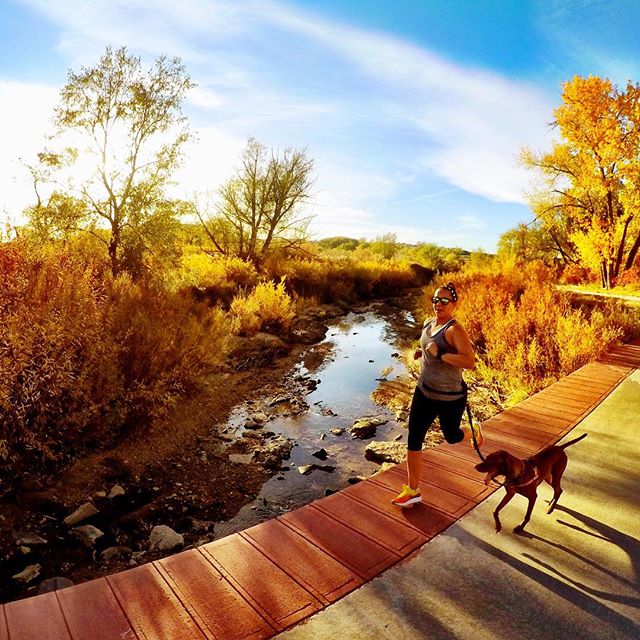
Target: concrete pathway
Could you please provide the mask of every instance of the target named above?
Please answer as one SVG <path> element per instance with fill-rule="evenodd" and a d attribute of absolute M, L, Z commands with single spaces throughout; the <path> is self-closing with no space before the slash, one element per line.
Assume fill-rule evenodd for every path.
<path fill-rule="evenodd" d="M 350 640 L 375 638 L 412 639 L 555 639 L 601 640 L 640 639 L 640 374 L 638 369 L 619 386 L 563 440 L 567 441 L 586 431 L 590 436 L 568 449 L 569 463 L 563 482 L 564 493 L 555 512 L 547 517 L 545 500 L 551 496 L 551 488 L 546 484 L 538 491 L 540 496 L 526 533 L 520 537 L 510 530 L 521 521 L 527 500 L 517 495 L 501 513 L 503 532 L 494 533 L 492 512 L 504 493 L 500 490 L 423 547 L 413 558 L 391 569 L 299 625 L 276 636 L 281 640 L 313 639 Z"/>

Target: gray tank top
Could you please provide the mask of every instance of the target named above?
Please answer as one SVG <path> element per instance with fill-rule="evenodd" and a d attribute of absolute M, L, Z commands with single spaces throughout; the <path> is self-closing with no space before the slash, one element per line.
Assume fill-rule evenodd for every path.
<path fill-rule="evenodd" d="M 465 396 L 465 389 L 462 376 L 462 370 L 430 355 L 426 350 L 429 342 L 435 342 L 438 347 L 439 353 L 456 353 L 456 349 L 445 340 L 445 330 L 457 320 L 452 319 L 440 328 L 434 335 L 430 335 L 431 328 L 435 323 L 435 318 L 424 322 L 420 343 L 422 351 L 421 368 L 418 386 L 426 397 L 437 400 L 456 400 Z"/>

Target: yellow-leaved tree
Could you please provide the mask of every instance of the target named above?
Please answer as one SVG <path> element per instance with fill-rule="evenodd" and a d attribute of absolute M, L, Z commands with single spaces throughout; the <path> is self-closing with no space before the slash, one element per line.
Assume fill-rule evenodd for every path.
<path fill-rule="evenodd" d="M 538 171 L 539 180 L 530 195 L 530 203 L 535 215 L 549 231 L 565 260 L 578 262 L 601 274 L 602 286 L 609 288 L 623 271 L 632 267 L 640 247 L 640 120 L 640 85 L 629 82 L 622 91 L 609 80 L 591 76 L 587 78 L 577 76 L 563 85 L 562 104 L 554 110 L 554 124 L 559 130 L 561 141 L 554 144 L 551 151 L 539 155 L 526 148 L 521 156 L 525 165 Z"/>

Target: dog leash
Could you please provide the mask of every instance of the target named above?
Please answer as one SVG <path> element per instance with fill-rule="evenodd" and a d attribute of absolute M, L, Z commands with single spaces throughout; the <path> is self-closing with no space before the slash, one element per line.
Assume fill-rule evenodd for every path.
<path fill-rule="evenodd" d="M 476 453 L 483 463 L 486 459 L 483 455 L 478 445 L 475 433 L 473 426 L 473 420 L 471 410 L 468 401 L 465 408 L 467 413 L 473 445 Z M 506 482 L 501 482 L 492 477 L 491 481 L 497 484 L 502 487 L 506 487 Z"/>
<path fill-rule="evenodd" d="M 470 430 L 472 438 L 473 445 L 476 453 L 483 463 L 486 459 L 483 455 L 478 445 L 475 433 L 473 426 L 473 420 L 469 402 L 467 402 L 465 407 L 469 423 Z"/>

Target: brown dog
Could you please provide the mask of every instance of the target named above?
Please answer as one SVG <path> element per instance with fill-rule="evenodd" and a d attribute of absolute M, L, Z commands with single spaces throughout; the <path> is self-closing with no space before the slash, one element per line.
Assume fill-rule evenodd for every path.
<path fill-rule="evenodd" d="M 537 487 L 545 479 L 553 488 L 554 494 L 547 513 L 552 513 L 562 492 L 561 479 L 567 464 L 568 459 L 564 449 L 586 437 L 587 433 L 562 445 L 556 445 L 547 447 L 537 454 L 525 460 L 521 460 L 504 450 L 500 450 L 489 454 L 483 462 L 475 465 L 475 470 L 485 473 L 485 485 L 498 476 L 505 476 L 505 484 L 506 494 L 493 513 L 497 532 L 501 531 L 501 524 L 498 513 L 518 492 L 528 498 L 529 502 L 525 517 L 522 523 L 514 528 L 514 532 L 521 533 L 529 520 L 537 498 Z"/>

